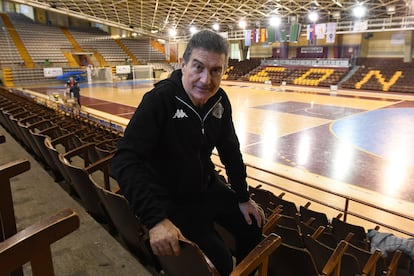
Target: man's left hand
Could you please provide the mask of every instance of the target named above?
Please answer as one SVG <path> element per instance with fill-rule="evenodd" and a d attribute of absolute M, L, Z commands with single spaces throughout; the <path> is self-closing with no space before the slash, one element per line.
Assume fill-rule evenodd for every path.
<path fill-rule="evenodd" d="M 239 207 L 241 212 L 246 220 L 247 224 L 251 225 L 252 224 L 252 220 L 251 215 L 255 218 L 258 228 L 262 227 L 265 222 L 265 215 L 263 210 L 254 200 L 250 199 L 249 200 L 249 201 L 241 203 L 239 203 Z"/>

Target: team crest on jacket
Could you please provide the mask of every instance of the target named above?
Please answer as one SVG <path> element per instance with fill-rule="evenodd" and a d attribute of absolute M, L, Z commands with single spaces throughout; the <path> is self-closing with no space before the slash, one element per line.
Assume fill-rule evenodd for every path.
<path fill-rule="evenodd" d="M 214 108 L 212 112 L 213 116 L 219 119 L 221 119 L 224 111 L 224 108 L 222 104 L 220 103 L 218 103 Z"/>
<path fill-rule="evenodd" d="M 187 117 L 188 117 L 186 113 L 181 109 L 177 109 L 175 114 L 174 114 L 173 118 L 177 118 L 181 119 Z"/>

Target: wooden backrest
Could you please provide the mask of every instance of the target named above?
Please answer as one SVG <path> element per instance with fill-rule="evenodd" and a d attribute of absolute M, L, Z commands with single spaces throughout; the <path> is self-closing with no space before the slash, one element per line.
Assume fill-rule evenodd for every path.
<path fill-rule="evenodd" d="M 43 219 L 10 237 L 0 243 L 0 275 L 6 275 L 20 267 L 24 264 L 30 262 L 32 270 L 32 275 L 37 276 L 52 276 L 54 273 L 51 250 L 51 244 L 79 228 L 79 217 L 72 209 L 65 209 L 50 217 Z"/>
<path fill-rule="evenodd" d="M 274 253 L 272 253 L 269 259 L 269 275 L 297 276 L 301 275 L 312 276 L 319 276 L 319 273 L 313 258 L 310 252 L 306 248 L 302 248 L 283 243 L 278 248 Z"/>
<path fill-rule="evenodd" d="M 71 164 L 70 157 L 68 156 L 69 160 L 65 157 L 68 153 L 64 154 L 59 154 L 59 160 L 63 165 L 71 180 L 71 184 L 74 188 L 76 192 L 79 196 L 81 200 L 82 204 L 88 213 L 98 221 L 102 223 L 108 223 L 109 220 L 96 190 L 93 184 L 89 178 L 89 175 L 85 169 L 86 168 L 81 167 Z"/>
<path fill-rule="evenodd" d="M 341 240 L 346 239 L 346 237 L 349 233 L 353 233 L 352 239 L 349 242 L 362 248 L 366 250 L 369 250 L 369 243 L 368 243 L 365 229 L 362 226 L 349 223 L 343 221 L 336 217 L 334 217 L 331 222 L 332 226 L 332 231 L 338 243 Z"/>
<path fill-rule="evenodd" d="M 331 275 L 335 269 L 335 275 L 357 275 L 362 273 L 362 268 L 356 257 L 350 254 L 346 254 L 346 249 L 348 245 L 348 242 L 342 241 L 334 248 L 327 246 L 309 235 L 307 235 L 302 237 L 306 247 L 312 255 L 319 271 L 323 275 Z"/>

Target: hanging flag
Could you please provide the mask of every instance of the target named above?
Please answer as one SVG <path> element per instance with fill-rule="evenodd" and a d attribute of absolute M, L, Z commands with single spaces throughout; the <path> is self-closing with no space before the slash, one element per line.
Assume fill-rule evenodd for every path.
<path fill-rule="evenodd" d="M 291 24 L 287 23 L 280 25 L 280 42 L 284 42 L 289 41 L 290 29 Z"/>
<path fill-rule="evenodd" d="M 267 32 L 266 28 L 261 28 L 260 31 L 260 42 L 262 43 L 267 42 Z"/>
<path fill-rule="evenodd" d="M 259 43 L 260 39 L 260 29 L 255 29 L 254 43 Z"/>
<path fill-rule="evenodd" d="M 312 45 L 316 44 L 316 36 L 315 23 L 314 23 L 307 25 L 307 39 L 310 43 Z"/>
<path fill-rule="evenodd" d="M 337 23 L 333 22 L 329 22 L 331 23 L 327 23 L 326 34 L 326 43 L 334 43 L 335 41 L 336 31 Z"/>
<path fill-rule="evenodd" d="M 267 34 L 268 42 L 275 42 L 276 40 L 276 36 L 275 31 L 276 33 L 276 28 L 272 26 L 267 29 Z"/>
<path fill-rule="evenodd" d="M 322 24 L 316 24 L 315 27 L 316 33 L 315 31 L 316 37 L 316 39 L 323 39 L 325 38 L 326 28 L 326 24 L 324 23 L 320 23 Z"/>
<path fill-rule="evenodd" d="M 289 40 L 291 42 L 296 42 L 298 41 L 301 29 L 301 24 L 297 23 L 292 23 L 290 27 L 290 31 Z"/>
<path fill-rule="evenodd" d="M 251 46 L 251 39 L 252 35 L 251 30 L 245 30 L 245 46 Z"/>

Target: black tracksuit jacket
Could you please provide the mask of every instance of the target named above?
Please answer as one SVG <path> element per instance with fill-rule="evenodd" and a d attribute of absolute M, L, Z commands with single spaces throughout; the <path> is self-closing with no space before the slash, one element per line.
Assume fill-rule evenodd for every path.
<path fill-rule="evenodd" d="M 113 171 L 123 193 L 130 203 L 134 213 L 149 229 L 168 216 L 165 207 L 162 203 L 164 199 L 180 202 L 196 199 L 207 188 L 212 177 L 216 177 L 213 164 L 210 158 L 212 151 L 216 147 L 222 163 L 225 165 L 228 179 L 240 202 L 245 202 L 249 198 L 246 180 L 246 171 L 239 148 L 239 142 L 236 136 L 231 115 L 231 105 L 225 92 L 221 88 L 206 104 L 202 111 L 194 106 L 184 90 L 181 80 L 181 70 L 176 70 L 169 79 L 158 82 L 153 89 L 145 94 L 118 144 L 118 149 L 113 161 Z"/>

